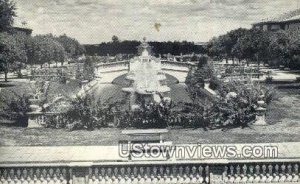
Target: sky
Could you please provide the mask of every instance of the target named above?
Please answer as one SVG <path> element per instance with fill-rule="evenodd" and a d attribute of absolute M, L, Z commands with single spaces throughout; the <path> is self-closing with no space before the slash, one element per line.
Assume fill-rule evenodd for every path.
<path fill-rule="evenodd" d="M 57 35 L 66 34 L 77 39 L 81 44 L 96 44 L 105 41 L 110 41 L 113 35 L 118 36 L 120 40 L 140 40 L 144 37 L 151 41 L 182 41 L 205 42 L 209 40 L 214 36 L 224 34 L 229 31 L 241 27 L 246 28 L 250 28 L 252 24 L 266 18 L 275 17 L 284 13 L 290 11 L 300 8 L 300 0 L 14 0 L 17 8 L 16 12 L 18 17 L 15 18 L 15 26 L 22 26 L 21 22 L 26 21 L 26 27 L 33 29 L 33 35 L 50 33 Z"/>

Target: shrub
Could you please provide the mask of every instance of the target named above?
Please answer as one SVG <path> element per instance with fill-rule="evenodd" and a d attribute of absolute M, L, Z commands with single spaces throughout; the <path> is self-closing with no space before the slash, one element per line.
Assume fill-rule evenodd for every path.
<path fill-rule="evenodd" d="M 213 102 L 213 106 L 209 109 L 210 126 L 215 127 L 221 126 L 222 127 L 238 126 L 245 127 L 249 125 L 247 124 L 254 120 L 256 113 L 257 101 L 264 95 L 264 101 L 268 104 L 274 99 L 275 95 L 275 89 L 263 86 L 258 83 L 248 83 L 246 84 L 242 81 L 231 81 L 228 83 L 224 83 L 218 91 L 219 95 L 219 98 L 215 98 Z"/>
<path fill-rule="evenodd" d="M 70 102 L 70 106 L 68 110 L 65 115 L 67 120 L 66 126 L 67 128 L 71 128 L 71 130 L 76 129 L 85 129 L 92 130 L 95 128 L 100 128 L 106 126 L 107 126 L 107 120 L 110 113 L 111 108 L 103 106 L 100 101 L 95 99 L 95 97 L 91 95 L 87 95 L 83 97 L 76 97 L 75 99 L 71 99 Z"/>
<path fill-rule="evenodd" d="M 234 68 L 232 67 L 227 67 L 225 70 L 225 74 L 232 74 L 234 72 Z"/>
<path fill-rule="evenodd" d="M 210 80 L 210 86 L 209 87 L 214 90 L 216 90 L 220 88 L 222 84 L 222 81 L 215 76 L 213 76 Z"/>
<path fill-rule="evenodd" d="M 268 84 L 272 83 L 273 79 L 273 77 L 269 76 L 267 76 L 265 80 L 266 83 Z"/>
<path fill-rule="evenodd" d="M 186 79 L 186 83 L 188 87 L 189 93 L 190 91 L 192 98 L 197 97 L 197 95 L 201 94 L 201 88 L 204 88 L 204 80 L 212 78 L 214 75 L 214 70 L 212 62 L 208 62 L 208 61 L 207 57 L 203 56 L 199 59 L 199 61 L 198 66 L 190 70 L 188 74 Z"/>
<path fill-rule="evenodd" d="M 5 99 L 1 99 L 1 103 L 3 103 L 5 104 L 2 110 L 1 109 L 2 115 L 4 118 L 15 121 L 15 125 L 23 127 L 26 127 L 28 124 L 28 116 L 27 114 L 30 110 L 30 106 L 29 108 L 30 103 L 29 100 L 29 96 L 22 94 L 24 95 L 19 95 L 12 91 L 11 92 L 13 95 L 10 99 L 6 98 Z"/>
<path fill-rule="evenodd" d="M 162 100 L 163 101 L 159 103 L 151 102 L 147 103 L 143 102 L 140 103 L 140 109 L 138 109 L 134 111 L 130 111 L 123 113 L 121 113 L 120 122 L 121 122 L 120 127 L 126 128 L 125 127 L 147 128 L 164 128 L 168 126 L 168 121 L 171 111 L 172 104 L 170 104 Z"/>

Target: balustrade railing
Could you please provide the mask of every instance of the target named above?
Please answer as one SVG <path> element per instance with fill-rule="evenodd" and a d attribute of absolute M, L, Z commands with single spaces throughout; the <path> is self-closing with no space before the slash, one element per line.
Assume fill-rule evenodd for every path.
<path fill-rule="evenodd" d="M 1 168 L 0 171 L 0 183 L 3 184 L 66 184 L 71 182 L 69 172 L 66 168 L 46 168 L 48 167 L 40 168 L 20 168 L 16 167 L 18 168 Z"/>
<path fill-rule="evenodd" d="M 294 162 L 286 163 L 277 163 L 271 161 L 267 163 L 245 163 L 219 164 L 216 162 L 207 164 L 191 163 L 178 163 L 155 164 L 155 162 L 139 163 L 126 163 L 100 164 L 88 166 L 71 166 L 67 164 L 64 166 L 48 166 L 44 163 L 42 167 L 21 167 L 17 166 L 11 167 L 4 167 L 0 168 L 0 184 L 75 184 L 79 183 L 82 184 L 127 183 L 146 183 L 150 184 L 163 183 L 195 183 L 199 184 L 204 183 L 260 183 L 299 183 L 299 163 Z"/>
<path fill-rule="evenodd" d="M 227 183 L 275 183 L 300 182 L 299 177 L 299 163 L 269 163 L 257 164 L 241 164 L 229 165 L 224 167 L 223 177 L 223 181 Z"/>
<path fill-rule="evenodd" d="M 194 66 L 194 64 L 190 63 L 175 62 L 164 60 L 162 60 L 161 63 L 163 68 L 170 67 L 182 68 L 189 69 L 189 67 Z M 109 63 L 98 64 L 97 67 L 100 69 L 106 69 L 116 67 L 129 67 L 129 60 L 124 60 L 126 61 L 121 61 Z"/>
<path fill-rule="evenodd" d="M 97 66 L 100 68 L 108 68 L 118 66 L 128 66 L 129 64 L 129 60 L 124 60 L 126 61 L 121 61 L 109 63 L 98 64 Z"/>
<path fill-rule="evenodd" d="M 195 165 L 181 165 L 159 166 L 151 166 L 153 165 L 147 166 L 129 166 L 107 167 L 97 167 L 89 168 L 89 177 L 88 184 L 109 183 L 154 183 L 152 184 L 161 183 L 209 183 L 209 166 Z"/>

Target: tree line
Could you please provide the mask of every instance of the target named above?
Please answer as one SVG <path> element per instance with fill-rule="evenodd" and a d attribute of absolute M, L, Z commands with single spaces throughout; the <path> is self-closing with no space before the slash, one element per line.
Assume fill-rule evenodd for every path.
<path fill-rule="evenodd" d="M 27 64 L 38 64 L 42 67 L 46 63 L 56 62 L 61 62 L 62 65 L 66 59 L 73 58 L 85 52 L 83 47 L 76 39 L 66 36 L 68 35 L 55 36 L 51 34 L 43 35 L 39 35 L 33 36 L 29 35 L 24 32 L 16 30 L 13 26 L 14 18 L 16 15 L 16 7 L 14 2 L 10 0 L 0 0 L 0 23 L 1 21 L 0 30 L 0 71 L 4 72 L 5 76 L 5 81 L 7 81 L 7 76 L 8 72 L 13 71 L 18 71 L 20 72 L 21 68 Z"/>
<path fill-rule="evenodd" d="M 21 33 L 0 32 L 0 70 L 5 73 L 5 81 L 7 81 L 7 73 L 11 71 L 19 71 L 27 64 L 33 65 L 37 64 L 42 67 L 45 63 L 49 64 L 53 62 L 57 63 L 59 62 L 63 65 L 67 59 L 74 58 L 83 53 L 84 53 L 84 48 L 80 45 L 78 41 L 70 37 L 63 35 L 57 37 L 50 34 L 46 35 L 40 35 L 32 36 Z"/>
<path fill-rule="evenodd" d="M 113 41 L 107 42 L 103 42 L 99 44 L 91 45 L 85 45 L 86 53 L 88 55 L 92 55 L 105 56 L 109 55 L 114 56 L 118 54 L 135 54 L 139 53 L 137 48 L 141 43 L 140 41 L 132 40 L 128 40 L 120 41 L 118 37 L 113 35 L 112 40 Z M 193 53 L 197 54 L 201 54 L 205 53 L 205 48 L 192 42 L 183 41 L 181 42 L 177 41 L 171 42 L 172 41 L 165 42 L 152 41 L 148 42 L 151 47 L 152 45 L 152 52 L 156 55 L 173 54 L 171 55 L 189 54 Z"/>
<path fill-rule="evenodd" d="M 227 61 L 230 59 L 234 62 L 238 62 L 244 60 L 248 63 L 253 62 L 259 64 L 263 63 L 272 66 L 277 66 L 283 65 L 290 68 L 295 69 L 300 69 L 300 39 L 299 35 L 295 37 L 292 32 L 282 30 L 277 32 L 265 31 L 254 29 L 248 29 L 238 28 L 240 29 L 233 30 L 224 35 L 219 36 L 214 38 L 209 41 L 207 49 L 209 56 L 213 57 L 215 60 L 224 59 Z"/>

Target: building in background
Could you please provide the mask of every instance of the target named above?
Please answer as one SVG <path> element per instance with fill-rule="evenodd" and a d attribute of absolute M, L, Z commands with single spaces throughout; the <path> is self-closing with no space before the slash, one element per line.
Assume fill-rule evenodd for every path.
<path fill-rule="evenodd" d="M 31 35 L 32 33 L 32 29 L 27 28 L 23 27 L 12 27 L 11 30 L 11 32 L 16 33 L 22 33 L 27 35 Z"/>
<path fill-rule="evenodd" d="M 299 32 L 300 28 L 300 9 L 297 9 L 297 10 L 286 13 L 281 16 L 274 18 L 264 20 L 260 22 L 256 23 L 253 24 L 253 28 L 262 30 L 267 31 L 275 31 L 284 30 L 292 32 Z"/>

